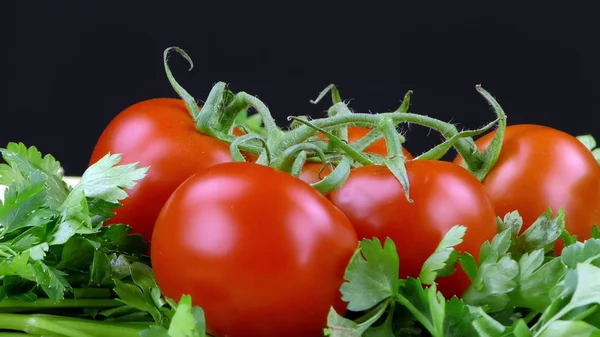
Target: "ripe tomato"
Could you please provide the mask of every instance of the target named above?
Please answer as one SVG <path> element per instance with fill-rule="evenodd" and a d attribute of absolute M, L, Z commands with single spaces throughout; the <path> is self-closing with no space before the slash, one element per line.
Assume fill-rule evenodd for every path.
<path fill-rule="evenodd" d="M 376 237 L 382 242 L 389 236 L 395 243 L 400 259 L 400 277 L 418 277 L 423 263 L 435 250 L 443 237 L 452 226 L 459 224 L 468 227 L 463 241 L 456 249 L 460 251 L 468 252 L 477 258 L 482 242 L 493 239 L 496 232 L 496 216 L 490 199 L 480 182 L 466 169 L 448 162 L 424 160 L 416 160 L 405 163 L 410 184 L 410 194 L 413 204 L 406 200 L 402 186 L 386 166 L 362 166 L 353 169 L 344 185 L 328 195 L 329 200 L 346 214 L 356 229 L 359 239 Z M 439 288 L 445 296 L 461 295 L 471 282 L 458 265 L 456 272 L 451 276 L 438 279 Z"/>
<path fill-rule="evenodd" d="M 545 211 L 550 208 L 555 212 L 564 207 L 566 228 L 571 234 L 576 234 L 581 241 L 590 238 L 592 225 L 600 223 L 600 167 L 591 153 L 581 142 L 571 135 L 555 129 L 539 125 L 523 124 L 507 126 L 500 155 L 497 162 L 482 182 L 494 204 L 497 215 L 502 217 L 509 212 L 518 210 L 524 221 L 523 231 L 527 228 Z M 475 141 L 479 149 L 486 149 L 496 132 L 491 132 Z M 463 158 L 458 156 L 454 162 L 462 165 Z M 560 254 L 563 243 L 555 245 Z"/>
<path fill-rule="evenodd" d="M 322 163 L 314 162 L 306 162 L 304 165 L 298 178 L 309 184 L 315 183 L 321 180 L 327 176 L 331 173 L 331 165 L 327 164 L 324 168 Z"/>
<path fill-rule="evenodd" d="M 183 294 L 191 294 L 194 303 L 204 308 L 209 332 L 222 336 L 319 336 L 326 324 L 329 309 L 332 304 L 341 313 L 345 312 L 346 303 L 342 301 L 339 289 L 343 282 L 345 270 L 358 244 L 356 233 L 346 216 L 322 195 L 305 183 L 289 174 L 263 165 L 237 162 L 221 164 L 200 171 L 184 182 L 170 197 L 157 219 L 151 251 L 152 262 L 158 285 L 167 297 L 178 298 Z"/>
<path fill-rule="evenodd" d="M 198 170 L 220 163 L 232 161 L 228 144 L 219 140 L 202 134 L 196 130 L 193 120 L 182 100 L 169 98 L 160 98 L 143 101 L 130 106 L 115 117 L 101 134 L 90 159 L 90 166 L 109 152 L 122 154 L 122 164 L 139 162 L 141 167 L 150 166 L 146 177 L 137 183 L 128 193 L 129 197 L 124 200 L 121 207 L 114 210 L 116 214 L 106 224 L 126 223 L 132 227 L 132 232 L 141 234 L 150 242 L 153 226 L 161 208 L 176 187 Z"/>
<path fill-rule="evenodd" d="M 299 178 L 309 184 L 311 184 L 319 181 L 331 173 L 331 168 L 329 165 L 319 174 L 323 166 L 321 163 L 307 162 L 303 168 Z M 366 148 L 363 152 L 367 153 L 376 154 L 383 156 L 387 156 L 388 153 L 385 139 L 381 138 Z M 366 136 L 371 130 L 371 129 L 363 127 L 348 127 L 348 142 L 351 144 Z M 414 159 L 411 153 L 403 147 L 403 153 L 407 160 L 411 160 Z M 326 138 L 323 134 L 317 134 L 319 138 Z"/>

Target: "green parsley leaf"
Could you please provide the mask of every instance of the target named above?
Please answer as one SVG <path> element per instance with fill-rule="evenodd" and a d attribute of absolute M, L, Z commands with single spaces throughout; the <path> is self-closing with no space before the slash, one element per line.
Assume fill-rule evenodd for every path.
<path fill-rule="evenodd" d="M 346 281 L 341 287 L 342 299 L 348 303 L 348 310 L 360 311 L 372 308 L 372 307 L 397 293 L 399 286 L 399 259 L 394 242 L 388 238 L 383 247 L 377 237 L 372 240 L 366 239 L 361 241 L 359 249 L 355 253 L 350 262 L 345 274 Z"/>
<path fill-rule="evenodd" d="M 553 333 L 562 331 L 568 325 L 573 324 L 571 327 L 576 331 L 582 331 L 586 333 L 595 333 L 595 327 L 588 327 L 588 324 L 575 324 L 568 322 L 575 322 L 579 321 L 595 311 L 597 311 L 600 304 L 600 282 L 596 282 L 600 279 L 600 268 L 588 263 L 578 263 L 575 269 L 570 269 L 567 274 L 562 283 L 558 285 L 560 292 L 554 292 L 555 294 L 552 302 L 543 313 L 541 317 L 531 329 L 536 335 L 544 335 L 551 336 Z"/>
<path fill-rule="evenodd" d="M 65 290 L 70 287 L 70 286 L 65 277 L 67 274 L 55 268 L 48 266 L 41 261 L 35 261 L 32 266 L 33 271 L 37 283 L 44 291 L 53 302 L 57 302 L 63 299 Z"/>
<path fill-rule="evenodd" d="M 575 269 L 579 263 L 586 261 L 591 261 L 589 262 L 600 268 L 600 239 L 590 239 L 585 241 L 585 243 L 577 242 L 563 249 L 560 259 L 567 267 L 571 269 Z"/>
<path fill-rule="evenodd" d="M 464 302 L 456 297 L 452 297 L 445 305 L 444 328 L 443 336 L 448 337 L 457 336 L 455 337 L 466 336 L 473 336 L 477 334 L 472 323 L 472 319 L 476 317 Z"/>
<path fill-rule="evenodd" d="M 461 243 L 466 231 L 466 227 L 457 225 L 452 227 L 447 233 L 441 241 L 433 254 L 426 260 L 421 269 L 419 278 L 423 284 L 433 284 L 438 274 L 438 272 L 445 268 L 451 257 L 452 252 L 454 252 L 454 246 L 458 245 Z"/>
<path fill-rule="evenodd" d="M 544 253 L 541 248 L 530 253 L 525 253 L 519 261 L 519 273 L 516 279 L 517 287 L 510 295 L 513 305 L 523 308 L 527 308 L 541 312 L 551 304 L 550 292 L 563 277 L 566 274 L 567 268 L 558 258 L 551 259 L 548 263 L 544 263 Z"/>
<path fill-rule="evenodd" d="M 0 203 L 0 232 L 3 235 L 9 234 L 16 230 L 26 226 L 31 226 L 30 222 L 32 217 L 36 216 L 36 212 L 41 210 L 42 206 L 46 204 L 46 190 L 44 185 L 45 181 L 41 174 L 32 174 L 28 183 L 24 182 L 14 182 L 5 190 L 4 203 Z"/>
<path fill-rule="evenodd" d="M 338 337 L 360 337 L 375 323 L 376 323 L 385 312 L 389 304 L 387 300 L 376 305 L 363 316 L 361 318 L 359 323 L 346 318 L 338 314 L 333 307 L 331 307 L 328 316 L 327 327 L 324 331 L 325 336 Z"/>
<path fill-rule="evenodd" d="M 0 181 L 2 185 L 9 186 L 14 181 L 18 181 L 31 180 L 34 175 L 42 176 L 46 187 L 46 202 L 53 207 L 59 206 L 66 197 L 69 191 L 69 187 L 62 179 L 62 175 L 60 172 L 60 163 L 51 155 L 42 156 L 41 152 L 34 146 L 28 148 L 22 143 L 9 143 L 6 148 L 0 150 L 0 152 L 10 169 L 3 164 L 4 168 L 0 170 L 1 174 Z"/>
<path fill-rule="evenodd" d="M 597 143 L 595 139 L 592 135 L 588 134 L 584 135 L 582 135 L 575 137 L 580 141 L 590 150 L 597 161 L 599 164 L 600 162 L 600 148 L 597 148 Z"/>
<path fill-rule="evenodd" d="M 197 306 L 192 306 L 192 298 L 188 295 L 183 295 L 177 305 L 170 325 L 167 330 L 164 326 L 154 325 L 140 333 L 142 337 L 202 337 L 206 336 L 206 324 L 203 309 Z"/>
<path fill-rule="evenodd" d="M 487 240 L 482 246 L 480 252 L 480 264 L 471 285 L 467 289 L 463 295 L 462 299 L 468 304 L 474 306 L 487 306 L 491 312 L 495 312 L 503 310 L 508 304 L 510 300 L 508 293 L 515 289 L 517 285 L 515 279 L 519 271 L 519 267 L 517 261 L 513 260 L 508 253 L 511 242 L 511 232 L 510 229 L 497 234 L 490 244 Z"/>
<path fill-rule="evenodd" d="M 90 167 L 84 172 L 80 181 L 74 188 L 74 191 L 83 191 L 86 197 L 99 199 L 109 203 L 114 204 L 126 198 L 127 194 L 123 189 L 130 189 L 136 185 L 136 181 L 144 178 L 149 167 L 142 168 L 138 168 L 138 163 L 127 164 L 115 166 L 119 163 L 122 157 L 120 154 L 107 154 Z"/>
<path fill-rule="evenodd" d="M 597 328 L 583 321 L 565 321 L 559 320 L 551 323 L 544 331 L 540 336 L 541 337 L 571 336 L 576 337 L 600 337 L 600 329 Z"/>

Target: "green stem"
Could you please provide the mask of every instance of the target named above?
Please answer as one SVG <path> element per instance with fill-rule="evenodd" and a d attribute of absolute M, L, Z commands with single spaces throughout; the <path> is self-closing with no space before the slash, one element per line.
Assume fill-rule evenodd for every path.
<path fill-rule="evenodd" d="M 304 150 L 298 154 L 292 165 L 291 172 L 292 176 L 299 177 L 307 159 L 307 154 Z"/>
<path fill-rule="evenodd" d="M 281 170 L 285 172 L 291 173 L 294 167 L 294 164 L 299 153 L 307 150 L 311 150 L 315 152 L 324 163 L 327 161 L 323 152 L 319 147 L 314 144 L 308 143 L 301 143 L 290 147 L 284 150 L 280 157 L 272 164 L 272 167 Z"/>
<path fill-rule="evenodd" d="M 321 180 L 310 185 L 315 188 L 320 192 L 325 195 L 332 191 L 337 189 L 342 186 L 349 176 L 351 169 L 351 161 L 348 156 L 344 156 L 340 162 L 335 168 L 328 176 Z"/>
<path fill-rule="evenodd" d="M 419 311 L 410 301 L 400 294 L 399 293 L 395 295 L 396 301 L 402 305 L 410 311 L 413 315 L 423 326 L 427 330 L 433 335 L 431 336 L 437 337 L 435 334 L 435 330 L 433 324 L 428 320 L 426 316 Z"/>
<path fill-rule="evenodd" d="M 94 337 L 94 336 L 74 329 L 70 327 L 66 327 L 62 326 L 43 318 L 33 315 L 5 314 L 0 314 L 0 330 L 9 330 L 22 331 L 31 334 L 41 335 L 54 334 L 60 334 L 61 336 L 78 337 Z"/>
<path fill-rule="evenodd" d="M 446 138 L 450 138 L 458 133 L 457 128 L 453 125 L 428 116 L 418 114 L 410 113 L 387 112 L 378 114 L 356 113 L 345 115 L 340 115 L 314 120 L 310 124 L 312 126 L 303 125 L 289 131 L 285 135 L 282 145 L 284 147 L 301 142 L 316 134 L 315 127 L 319 129 L 348 126 L 354 125 L 372 128 L 377 128 L 379 121 L 386 118 L 391 119 L 395 124 L 404 123 L 410 123 L 424 126 L 439 131 Z M 470 162 L 480 163 L 481 159 L 476 154 L 480 152 L 471 138 L 462 138 L 454 145 L 458 152 L 462 155 L 466 162 Z M 477 164 L 472 164 L 473 168 Z"/>
<path fill-rule="evenodd" d="M 454 146 L 459 139 L 466 137 L 473 137 L 483 133 L 491 129 L 498 121 L 497 120 L 490 123 L 482 128 L 475 130 L 470 130 L 462 131 L 457 134 L 446 140 L 442 143 L 422 154 L 415 158 L 415 160 L 438 160 Z"/>
<path fill-rule="evenodd" d="M 233 140 L 230 145 L 230 152 L 234 161 L 238 161 L 240 162 L 245 161 L 245 157 L 241 154 L 240 148 L 242 143 L 248 141 L 255 139 L 259 140 L 262 144 L 264 150 L 262 151 L 266 154 L 267 165 L 270 165 L 271 161 L 271 156 L 270 151 L 268 147 L 267 141 L 261 136 L 256 134 L 248 134 L 243 136 L 242 136 Z"/>
<path fill-rule="evenodd" d="M 334 84 L 329 84 L 326 88 L 321 91 L 318 96 L 315 100 L 310 100 L 311 104 L 316 104 L 320 102 L 327 94 L 327 93 L 331 91 L 332 99 L 332 100 L 334 104 L 338 103 L 343 101 L 342 100 L 340 94 L 337 88 Z"/>
<path fill-rule="evenodd" d="M 354 149 L 361 152 L 382 138 L 383 134 L 379 129 L 373 129 L 363 137 L 356 141 L 351 145 Z"/>
<path fill-rule="evenodd" d="M 248 101 L 241 95 L 237 94 L 234 97 L 231 103 L 225 108 L 220 116 L 219 124 L 220 128 L 223 132 L 228 132 L 233 126 L 238 116 L 242 111 L 246 111 L 250 106 Z M 247 117 L 247 111 L 246 114 Z"/>
<path fill-rule="evenodd" d="M 402 146 L 398 133 L 396 129 L 396 124 L 390 119 L 382 119 L 379 123 L 378 127 L 383 134 L 387 145 L 388 157 L 392 157 L 403 155 Z"/>
<path fill-rule="evenodd" d="M 241 92 L 236 95 L 237 98 L 239 95 L 239 100 L 240 100 L 250 106 L 254 107 L 258 112 L 261 115 L 264 126 L 267 133 L 269 135 L 277 133 L 282 133 L 281 129 L 279 128 L 266 105 L 262 101 L 255 97 L 244 92 Z"/>
<path fill-rule="evenodd" d="M 29 302 L 12 299 L 3 299 L 0 303 L 0 310 L 7 309 L 26 309 L 30 308 L 35 309 L 46 309 L 69 308 L 83 308 L 87 307 L 102 308 L 108 308 L 122 306 L 124 303 L 111 299 L 64 299 L 56 303 L 48 298 L 40 298 L 35 301 Z"/>
<path fill-rule="evenodd" d="M 465 160 L 467 166 L 474 174 L 478 179 L 483 180 L 487 174 L 493 167 L 496 163 L 499 157 L 501 150 L 506 127 L 507 125 L 507 116 L 497 101 L 485 90 L 480 85 L 476 85 L 476 89 L 488 102 L 492 107 L 498 119 L 498 127 L 494 136 L 488 147 L 483 152 L 477 151 L 477 155 L 479 156 L 481 162 L 479 166 L 472 166 Z"/>
<path fill-rule="evenodd" d="M 363 165 L 373 165 L 374 163 L 367 156 L 362 153 L 357 151 L 351 146 L 345 142 L 342 141 L 329 132 L 324 130 L 323 128 L 316 127 L 314 124 L 304 120 L 293 117 L 288 117 L 288 120 L 292 119 L 303 124 L 303 125 L 294 130 L 290 131 L 284 135 L 282 143 L 282 147 L 286 148 L 296 143 L 300 143 L 305 140 L 317 133 L 321 133 L 327 137 L 329 142 L 341 150 L 353 159 L 359 163 Z M 302 137 L 300 141 L 294 142 L 290 142 L 286 144 L 286 137 L 296 130 L 306 127 L 305 128 L 310 131 L 304 135 L 308 136 L 306 138 Z M 341 115 L 331 118 L 342 117 L 345 115 Z"/>
<path fill-rule="evenodd" d="M 227 133 L 228 130 L 222 131 L 219 129 L 217 123 L 214 121 L 219 112 L 219 108 L 223 102 L 226 85 L 224 82 L 218 82 L 212 87 L 199 115 L 195 119 L 196 128 L 202 133 L 216 137 L 216 134 L 213 130 L 213 128 L 220 132 Z"/>
<path fill-rule="evenodd" d="M 396 111 L 399 112 L 404 113 L 408 112 L 410 104 L 411 98 L 412 93 L 413 95 L 413 91 L 411 90 L 409 90 L 405 95 L 401 105 L 399 107 Z"/>
<path fill-rule="evenodd" d="M 352 114 L 352 112 L 345 103 L 340 101 L 335 103 L 328 111 L 329 116 L 342 115 L 347 115 Z M 332 132 L 333 135 L 343 142 L 348 143 L 348 129 L 345 125 L 339 128 L 335 128 Z M 333 151 L 335 147 L 333 143 L 329 143 L 329 149 Z"/>
<path fill-rule="evenodd" d="M 185 90 L 175 79 L 168 65 L 168 56 L 171 51 L 175 51 L 185 58 L 189 62 L 190 66 L 189 71 L 193 70 L 193 62 L 190 56 L 182 49 L 178 47 L 168 47 L 163 54 L 163 61 L 168 80 L 175 91 L 184 102 L 196 125 L 197 130 L 203 133 L 212 136 L 216 136 L 212 129 L 210 123 L 218 109 L 219 105 L 222 101 L 226 85 L 222 81 L 214 85 L 202 109 L 199 108 L 194 97 Z"/>
<path fill-rule="evenodd" d="M 528 324 L 540 313 L 536 311 L 532 311 L 528 313 L 523 319 L 526 324 Z"/>

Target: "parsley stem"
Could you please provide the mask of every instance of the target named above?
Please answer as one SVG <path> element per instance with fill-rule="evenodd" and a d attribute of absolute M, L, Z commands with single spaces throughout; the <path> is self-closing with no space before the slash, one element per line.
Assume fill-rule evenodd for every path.
<path fill-rule="evenodd" d="M 540 313 L 536 311 L 532 311 L 528 313 L 523 319 L 525 322 L 526 323 L 528 324 Z"/>
<path fill-rule="evenodd" d="M 122 324 L 113 322 L 107 323 L 87 319 L 50 315 L 33 314 L 29 315 L 18 314 L 2 313 L 0 316 L 0 330 L 11 330 L 20 331 L 36 335 L 53 335 L 57 334 L 69 337 L 103 337 L 107 336 L 138 337 L 143 328 L 148 326 L 150 323 L 142 327 L 129 324 Z"/>
<path fill-rule="evenodd" d="M 408 309 L 419 322 L 430 332 L 432 336 L 436 337 L 438 336 L 433 325 L 427 318 L 424 314 L 419 311 L 408 299 L 401 295 L 398 292 L 395 296 L 396 301 Z"/>
<path fill-rule="evenodd" d="M 33 302 L 16 300 L 14 299 L 5 299 L 0 302 L 0 312 L 16 312 L 31 309 L 41 309 L 64 308 L 84 308 L 88 307 L 99 308 L 109 308 L 121 306 L 124 304 L 113 299 L 64 299 L 56 303 L 48 298 L 40 298 Z"/>

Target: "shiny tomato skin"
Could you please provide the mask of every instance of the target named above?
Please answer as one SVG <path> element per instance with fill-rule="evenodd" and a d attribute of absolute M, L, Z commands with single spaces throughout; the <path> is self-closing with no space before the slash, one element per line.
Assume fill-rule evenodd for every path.
<path fill-rule="evenodd" d="M 139 102 L 125 109 L 110 122 L 97 141 L 90 160 L 90 166 L 109 152 L 115 154 L 122 154 L 121 164 L 139 162 L 140 167 L 150 166 L 146 177 L 138 182 L 132 189 L 127 190 L 129 197 L 122 201 L 122 206 L 113 211 L 117 214 L 107 221 L 106 225 L 121 223 L 130 225 L 133 233 L 140 233 L 150 242 L 153 227 L 160 210 L 172 192 L 186 179 L 198 170 L 217 164 L 232 161 L 228 145 L 220 140 L 204 135 L 197 131 L 191 116 L 182 100 L 170 98 L 159 98 Z"/>
<path fill-rule="evenodd" d="M 545 211 L 550 208 L 555 212 L 564 207 L 566 229 L 572 234 L 576 234 L 580 240 L 590 239 L 593 224 L 600 224 L 600 167 L 591 152 L 576 138 L 562 131 L 541 125 L 520 124 L 507 127 L 498 161 L 482 182 L 494 204 L 498 216 L 503 217 L 506 213 L 518 210 L 524 221 L 523 231 L 527 228 Z M 476 140 L 476 145 L 481 149 L 487 148 L 495 133 L 494 131 Z M 454 162 L 460 165 L 464 161 L 459 155 Z M 558 241 L 556 247 L 560 254 L 563 243 Z"/>
<path fill-rule="evenodd" d="M 154 231 L 154 239 L 151 249 L 152 263 L 158 285 L 166 296 L 177 299 L 183 294 L 191 294 L 194 303 L 204 309 L 209 331 L 219 336 L 322 336 L 322 330 L 326 325 L 327 315 L 331 304 L 343 315 L 346 307 L 339 290 L 342 283 L 345 270 L 358 244 L 357 236 L 347 217 L 316 190 L 292 175 L 262 165 L 238 162 L 221 164 L 200 171 L 187 180 L 172 194 L 159 215 Z"/>
<path fill-rule="evenodd" d="M 456 249 L 462 252 L 468 252 L 477 259 L 482 244 L 487 240 L 492 240 L 496 232 L 496 219 L 494 209 L 490 199 L 480 182 L 466 169 L 448 162 L 424 160 L 416 160 L 405 163 L 410 184 L 410 196 L 414 203 L 410 203 L 406 200 L 403 187 L 385 166 L 362 166 L 353 169 L 344 185 L 327 196 L 334 204 L 343 211 L 355 227 L 359 238 L 378 238 L 382 243 L 388 236 L 394 241 L 400 258 L 400 277 L 418 277 L 423 264 L 434 251 L 443 237 L 451 227 L 458 224 L 466 226 L 467 230 L 463 241 Z M 453 275 L 437 279 L 440 291 L 448 298 L 454 295 L 460 296 L 470 283 L 465 273 L 458 267 Z"/>

